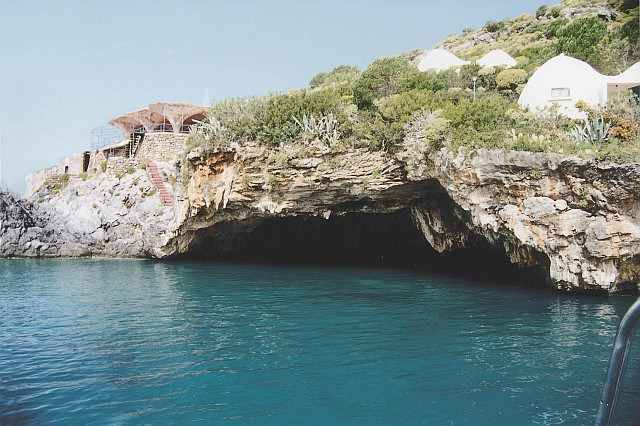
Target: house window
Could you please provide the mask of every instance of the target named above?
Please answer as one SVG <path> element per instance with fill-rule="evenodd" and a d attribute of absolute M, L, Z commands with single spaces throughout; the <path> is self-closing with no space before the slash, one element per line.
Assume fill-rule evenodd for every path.
<path fill-rule="evenodd" d="M 551 91 L 551 97 L 554 98 L 570 98 L 570 89 L 568 88 L 552 88 Z"/>

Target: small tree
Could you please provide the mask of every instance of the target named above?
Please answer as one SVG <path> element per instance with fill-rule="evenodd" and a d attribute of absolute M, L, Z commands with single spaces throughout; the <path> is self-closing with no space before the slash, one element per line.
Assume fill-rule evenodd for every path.
<path fill-rule="evenodd" d="M 412 88 L 418 78 L 420 73 L 414 65 L 406 59 L 397 57 L 392 58 L 385 58 L 374 61 L 354 83 L 353 91 L 355 103 L 359 108 L 364 109 L 371 108 L 375 100 L 384 97 L 392 95 Z"/>

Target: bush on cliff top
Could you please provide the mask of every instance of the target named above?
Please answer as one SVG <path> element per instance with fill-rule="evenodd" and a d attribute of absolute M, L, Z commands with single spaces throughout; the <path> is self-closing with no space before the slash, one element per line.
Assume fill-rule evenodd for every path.
<path fill-rule="evenodd" d="M 301 120 L 304 115 L 318 117 L 333 114 L 341 125 L 346 123 L 345 109 L 338 91 L 328 87 L 328 89 L 312 91 L 304 90 L 268 97 L 262 108 L 258 109 L 256 116 L 256 134 L 259 141 L 268 144 L 292 143 L 302 131 L 296 123 L 295 119 Z"/>
<path fill-rule="evenodd" d="M 221 102 L 212 107 L 206 131 L 192 136 L 188 148 L 196 146 L 217 146 L 234 142 L 256 141 L 271 146 L 321 139 L 333 147 L 337 138 L 351 146 L 366 146 L 372 149 L 397 150 L 418 117 L 430 117 L 429 122 L 446 123 L 446 132 L 439 131 L 450 148 L 496 148 L 573 153 L 601 158 L 623 158 L 627 153 L 638 160 L 639 137 L 631 119 L 620 116 L 612 122 L 613 136 L 606 146 L 594 147 L 577 144 L 566 136 L 573 122 L 550 113 L 547 117 L 524 113 L 515 102 L 517 90 L 536 67 L 561 51 L 592 61 L 601 69 L 620 69 L 638 54 L 637 7 L 619 11 L 615 24 L 605 23 L 593 15 L 572 20 L 559 17 L 559 9 L 545 9 L 543 19 L 523 18 L 501 23 L 490 23 L 488 30 L 499 32 L 495 43 L 518 57 L 518 69 L 481 69 L 475 63 L 444 72 L 420 72 L 413 62 L 419 52 L 376 60 L 362 72 L 351 66 L 339 66 L 328 72 L 319 73 L 311 79 L 310 88 L 260 98 L 234 99 Z M 465 57 L 477 57 L 487 50 L 483 47 L 472 55 L 466 52 Z M 510 41 L 515 34 L 517 40 L 508 46 L 500 44 L 505 40 Z M 473 96 L 474 80 L 477 90 L 475 102 Z"/>
<path fill-rule="evenodd" d="M 196 146 L 214 147 L 234 142 L 241 143 L 249 141 L 256 141 L 269 145 L 276 145 L 294 142 L 304 130 L 299 124 L 304 118 L 317 120 L 329 116 L 336 120 L 340 127 L 344 126 L 341 133 L 348 135 L 348 125 L 347 108 L 339 89 L 331 87 L 312 90 L 302 90 L 260 98 L 234 99 L 223 101 L 215 105 L 210 109 L 207 122 L 200 125 L 200 131 L 196 130 L 189 139 L 188 149 L 192 149 Z"/>
<path fill-rule="evenodd" d="M 353 88 L 354 100 L 359 109 L 363 109 L 372 108 L 375 100 L 419 87 L 424 88 L 429 85 L 428 79 L 424 77 L 412 63 L 406 59 L 397 57 L 379 59 L 373 62 L 354 83 Z"/>
<path fill-rule="evenodd" d="M 322 72 L 315 75 L 311 80 L 309 84 L 310 88 L 315 88 L 323 86 L 333 85 L 350 84 L 358 78 L 360 74 L 359 70 L 356 66 L 341 65 L 328 72 Z"/>

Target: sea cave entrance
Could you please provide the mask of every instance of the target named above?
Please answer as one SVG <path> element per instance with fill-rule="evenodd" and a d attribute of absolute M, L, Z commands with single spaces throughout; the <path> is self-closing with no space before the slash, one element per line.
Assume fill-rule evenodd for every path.
<path fill-rule="evenodd" d="M 532 277 L 531 270 L 525 271 L 510 262 L 503 251 L 495 248 L 480 238 L 473 242 L 473 247 L 457 250 L 447 254 L 438 253 L 429 244 L 419 229 L 409 208 L 388 214 L 353 213 L 329 218 L 300 216 L 219 223 L 213 229 L 202 231 L 183 258 L 202 260 L 266 263 L 275 264 L 304 264 L 338 266 L 353 266 L 405 268 L 457 274 L 478 278 L 513 277 Z M 536 281 L 544 280 L 540 274 L 535 273 Z"/>

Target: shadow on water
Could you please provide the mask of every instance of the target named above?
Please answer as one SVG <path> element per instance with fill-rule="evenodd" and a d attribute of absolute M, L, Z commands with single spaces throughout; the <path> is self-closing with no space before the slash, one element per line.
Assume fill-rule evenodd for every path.
<path fill-rule="evenodd" d="M 238 222 L 218 224 L 214 230 L 202 232 L 196 239 L 188 253 L 175 260 L 222 261 L 231 261 L 251 264 L 336 266 L 357 266 L 371 268 L 396 268 L 461 277 L 475 280 L 506 283 L 523 282 L 528 285 L 544 286 L 547 282 L 544 268 L 523 268 L 513 265 L 502 251 L 491 246 L 481 238 L 471 241 L 472 247 L 443 254 L 436 252 L 417 228 L 409 211 L 403 210 L 392 214 L 349 214 L 326 219 L 314 217 L 296 217 L 268 219 L 258 222 Z"/>

